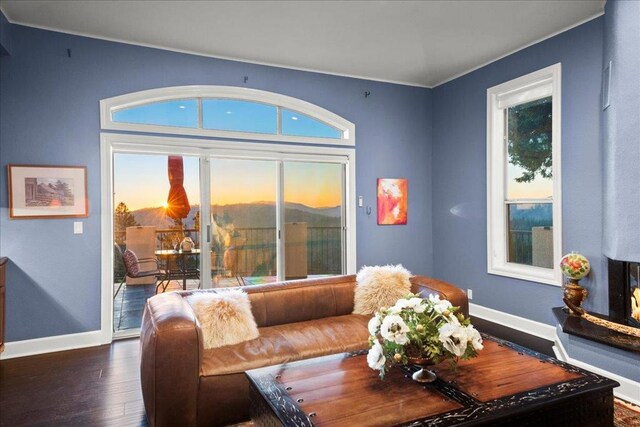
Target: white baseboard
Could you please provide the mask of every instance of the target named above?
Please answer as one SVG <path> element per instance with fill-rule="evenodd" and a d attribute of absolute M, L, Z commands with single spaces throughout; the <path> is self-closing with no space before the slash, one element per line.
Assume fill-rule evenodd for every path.
<path fill-rule="evenodd" d="M 110 341 L 100 330 L 74 334 L 47 337 L 20 341 L 6 342 L 4 352 L 0 354 L 0 359 L 4 360 L 14 358 L 54 352 L 108 344 Z"/>
<path fill-rule="evenodd" d="M 614 395 L 619 398 L 636 405 L 640 405 L 640 383 L 623 377 L 592 365 L 580 361 L 572 358 L 568 354 L 557 334 L 556 337 L 553 349 L 557 359 L 569 363 L 578 367 L 606 377 L 618 382 L 621 386 L 614 389 Z"/>
<path fill-rule="evenodd" d="M 504 326 L 513 329 L 551 341 L 555 341 L 556 335 L 556 328 L 553 326 L 510 314 L 475 304 L 469 302 L 470 315 L 476 317 L 496 323 Z"/>

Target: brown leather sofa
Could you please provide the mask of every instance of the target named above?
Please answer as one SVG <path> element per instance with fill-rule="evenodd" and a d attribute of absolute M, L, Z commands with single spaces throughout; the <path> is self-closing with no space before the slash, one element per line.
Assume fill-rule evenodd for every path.
<path fill-rule="evenodd" d="M 248 383 L 244 373 L 247 370 L 291 361 L 366 348 L 368 338 L 367 323 L 371 316 L 352 315 L 355 281 L 354 275 L 317 279 L 308 279 L 242 288 L 249 294 L 255 319 L 261 335 L 256 339 L 238 344 L 207 350 L 203 348 L 199 323 L 185 297 L 193 292 L 172 292 L 150 298 L 145 306 L 141 334 L 141 383 L 147 418 L 151 426 L 198 426 L 225 425 L 249 420 L 249 400 Z M 426 296 L 431 293 L 438 293 L 468 314 L 468 301 L 465 293 L 451 284 L 421 276 L 411 278 L 413 292 Z"/>

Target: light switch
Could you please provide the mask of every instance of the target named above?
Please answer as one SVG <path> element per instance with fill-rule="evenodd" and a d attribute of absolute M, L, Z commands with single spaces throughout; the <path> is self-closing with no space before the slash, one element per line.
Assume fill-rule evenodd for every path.
<path fill-rule="evenodd" d="M 359 196 L 358 199 L 358 207 L 363 207 L 363 196 Z"/>
<path fill-rule="evenodd" d="M 74 222 L 74 234 L 82 234 L 83 232 L 83 222 L 77 221 L 78 222 Z"/>

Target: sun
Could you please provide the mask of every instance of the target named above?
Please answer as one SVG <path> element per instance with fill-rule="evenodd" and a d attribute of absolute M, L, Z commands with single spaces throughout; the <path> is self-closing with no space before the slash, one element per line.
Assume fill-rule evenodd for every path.
<path fill-rule="evenodd" d="M 162 208 L 167 209 L 169 206 L 168 202 L 165 201 L 161 203 Z"/>

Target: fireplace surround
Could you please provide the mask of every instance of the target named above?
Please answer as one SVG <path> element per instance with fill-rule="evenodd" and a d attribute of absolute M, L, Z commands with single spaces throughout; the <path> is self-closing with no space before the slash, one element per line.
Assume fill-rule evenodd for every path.
<path fill-rule="evenodd" d="M 634 315 L 632 297 L 640 298 L 640 263 L 608 259 L 609 309 L 608 315 L 595 313 L 589 313 L 604 320 L 640 329 L 640 321 Z M 590 322 L 581 316 L 571 315 L 563 308 L 557 307 L 552 310 L 562 328 L 563 332 L 631 352 L 640 354 L 640 339 L 632 335 L 627 334 Z M 635 314 L 640 317 L 640 313 Z"/>
<path fill-rule="evenodd" d="M 636 262 L 631 262 L 608 259 L 609 310 L 609 319 L 614 322 L 640 328 L 640 285 L 640 263 Z"/>

